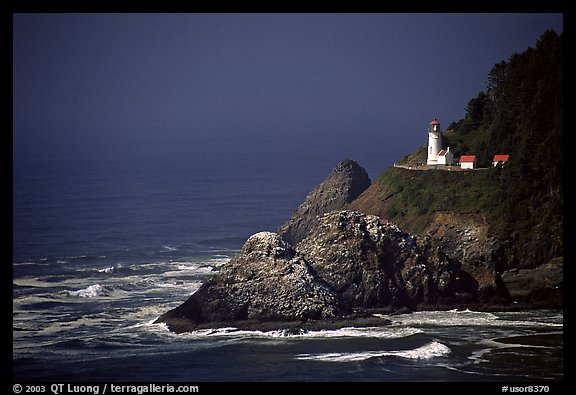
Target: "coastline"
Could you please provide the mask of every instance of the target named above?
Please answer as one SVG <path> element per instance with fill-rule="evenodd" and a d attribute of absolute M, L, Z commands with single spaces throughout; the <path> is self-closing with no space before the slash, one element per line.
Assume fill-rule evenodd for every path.
<path fill-rule="evenodd" d="M 539 311 L 564 312 L 563 308 L 555 305 L 544 305 L 537 306 L 517 303 L 506 305 L 476 305 L 456 307 L 452 306 L 420 306 L 417 310 L 411 311 L 406 309 L 394 310 L 383 308 L 363 309 L 356 311 L 352 315 L 325 319 L 301 321 L 297 320 L 289 321 L 244 320 L 230 321 L 217 321 L 201 323 L 195 323 L 189 320 L 176 318 L 162 319 L 158 317 L 153 324 L 165 324 L 168 329 L 175 334 L 179 334 L 208 329 L 217 330 L 225 328 L 233 328 L 237 330 L 269 332 L 267 331 L 282 331 L 286 335 L 299 335 L 310 331 L 335 330 L 349 327 L 360 328 L 390 326 L 394 317 L 420 312 L 458 312 L 481 313 L 502 313 Z"/>

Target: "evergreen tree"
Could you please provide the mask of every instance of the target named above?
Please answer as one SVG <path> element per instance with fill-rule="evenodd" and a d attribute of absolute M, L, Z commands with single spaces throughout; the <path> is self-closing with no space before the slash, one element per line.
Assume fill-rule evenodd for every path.
<path fill-rule="evenodd" d="M 501 173 L 501 184 L 498 211 L 507 224 L 503 232 L 515 230 L 521 241 L 534 236 L 535 228 L 541 232 L 547 229 L 555 229 L 549 237 L 557 239 L 558 229 L 562 229 L 563 193 L 563 37 L 552 30 L 547 30 L 539 38 L 534 48 L 529 48 L 521 54 L 513 54 L 508 60 L 496 63 L 488 74 L 487 89 L 468 102 L 464 119 L 451 124 L 450 143 L 455 144 L 453 149 L 456 154 L 468 153 L 477 155 L 479 164 L 490 165 L 493 154 L 510 154 L 510 159 Z"/>

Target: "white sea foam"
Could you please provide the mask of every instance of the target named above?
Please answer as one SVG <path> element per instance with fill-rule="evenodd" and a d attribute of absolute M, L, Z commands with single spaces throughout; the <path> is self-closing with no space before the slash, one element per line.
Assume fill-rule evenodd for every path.
<path fill-rule="evenodd" d="M 186 262 L 182 263 L 180 263 L 176 264 L 176 268 L 179 270 L 194 270 L 198 269 L 198 265 L 194 263 Z M 175 264 L 177 262 L 172 262 L 172 264 Z M 166 272 L 169 273 L 173 273 L 171 272 Z"/>
<path fill-rule="evenodd" d="M 109 267 L 97 270 L 99 271 L 97 272 L 104 273 L 110 273 L 114 271 L 115 269 L 114 265 Z"/>
<path fill-rule="evenodd" d="M 217 267 L 219 267 L 229 262 L 231 258 L 229 256 L 223 255 L 214 255 L 216 256 L 212 258 L 208 261 L 210 265 Z"/>
<path fill-rule="evenodd" d="M 444 356 L 452 353 L 449 347 L 437 341 L 435 341 L 413 350 L 403 351 L 398 352 L 392 355 L 398 356 L 403 358 L 414 359 L 429 359 Z"/>
<path fill-rule="evenodd" d="M 95 284 L 83 289 L 76 291 L 68 291 L 68 295 L 73 297 L 88 298 L 96 297 L 101 296 L 107 296 L 108 292 L 99 284 Z"/>
<path fill-rule="evenodd" d="M 416 312 L 409 314 L 395 316 L 389 318 L 396 322 L 406 325 L 415 325 L 419 326 L 423 325 L 438 326 L 480 326 L 493 325 L 498 319 L 498 317 L 492 313 L 486 312 L 476 312 L 468 310 L 461 311 L 455 310 L 449 311 L 430 311 Z"/>
<path fill-rule="evenodd" d="M 38 265 L 38 262 L 32 261 L 23 261 L 21 262 L 13 262 L 14 265 L 18 265 L 22 266 L 27 265 Z"/>
<path fill-rule="evenodd" d="M 187 292 L 191 292 L 197 290 L 202 284 L 201 282 L 197 281 L 191 281 L 193 282 L 187 281 L 186 282 L 180 281 L 169 281 L 167 282 L 155 282 L 155 286 L 159 288 L 173 288 L 186 290 Z"/>
<path fill-rule="evenodd" d="M 418 360 L 426 360 L 447 355 L 451 352 L 449 347 L 437 341 L 434 341 L 420 347 L 412 350 L 386 351 L 367 351 L 343 353 L 302 354 L 296 355 L 296 359 L 303 360 L 308 360 L 326 362 L 353 362 L 366 360 L 372 358 L 395 357 Z"/>
<path fill-rule="evenodd" d="M 216 265 L 209 264 L 205 263 L 192 262 L 180 261 L 171 261 L 170 264 L 170 270 L 164 272 L 162 276 L 169 277 L 178 277 L 183 275 L 188 276 L 192 274 L 197 275 L 206 275 L 213 274 L 217 273 Z"/>
<path fill-rule="evenodd" d="M 341 338 L 350 337 L 373 338 L 393 339 L 411 336 L 420 333 L 424 333 L 421 329 L 410 327 L 397 327 L 385 326 L 383 327 L 365 327 L 361 328 L 351 327 L 345 327 L 340 329 L 330 330 L 311 331 L 302 334 L 303 337 L 316 338 Z"/>
<path fill-rule="evenodd" d="M 418 328 L 404 327 L 395 327 L 387 326 L 385 327 L 367 327 L 363 328 L 347 327 L 339 329 L 330 330 L 308 331 L 303 330 L 296 333 L 291 330 L 276 330 L 270 331 L 248 330 L 243 330 L 233 327 L 205 329 L 179 334 L 176 336 L 183 337 L 195 338 L 214 337 L 235 337 L 244 339 L 249 338 L 272 338 L 288 340 L 309 339 L 329 339 L 362 338 L 397 339 L 411 336 L 420 333 L 424 332 Z"/>
<path fill-rule="evenodd" d="M 214 267 L 210 266 L 200 266 L 195 269 L 195 272 L 201 274 L 207 274 L 214 273 Z"/>
<path fill-rule="evenodd" d="M 508 317 L 504 316 L 500 317 L 490 312 L 482 312 L 472 311 L 468 310 L 432 311 L 415 312 L 410 314 L 400 315 L 388 318 L 399 324 L 419 327 L 424 326 L 434 326 L 441 327 L 462 326 L 481 327 L 485 328 L 492 327 L 531 327 L 535 326 L 552 327 L 563 327 L 563 323 L 528 320 L 518 319 L 513 316 Z"/>
<path fill-rule="evenodd" d="M 472 360 L 476 364 L 484 362 L 489 362 L 487 359 L 483 358 L 484 355 L 492 352 L 497 349 L 515 349 L 519 348 L 542 349 L 546 349 L 551 347 L 546 345 L 541 345 L 518 343 L 512 343 L 502 342 L 497 339 L 487 339 L 479 342 L 478 344 L 482 345 L 484 347 L 482 349 L 472 352 L 468 359 Z M 547 334 L 555 334 L 560 335 L 564 332 L 550 332 Z M 516 337 L 511 335 L 510 339 L 514 339 Z"/>

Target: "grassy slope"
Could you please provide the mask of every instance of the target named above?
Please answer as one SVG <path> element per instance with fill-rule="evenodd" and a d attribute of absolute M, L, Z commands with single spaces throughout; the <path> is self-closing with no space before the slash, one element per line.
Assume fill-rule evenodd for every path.
<path fill-rule="evenodd" d="M 381 216 L 395 222 L 402 228 L 412 233 L 424 235 L 433 218 L 435 211 L 450 211 L 458 213 L 484 213 L 490 221 L 491 227 L 491 233 L 498 235 L 499 231 L 497 214 L 495 208 L 500 190 L 500 175 L 503 169 L 493 168 L 479 170 L 454 172 L 437 170 L 419 171 L 391 167 L 382 173 L 368 190 L 352 204 L 351 208 Z"/>

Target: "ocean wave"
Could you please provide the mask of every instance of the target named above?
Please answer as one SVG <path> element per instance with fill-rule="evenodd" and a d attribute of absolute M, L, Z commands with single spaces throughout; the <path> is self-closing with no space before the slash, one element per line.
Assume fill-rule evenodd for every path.
<path fill-rule="evenodd" d="M 506 328 L 513 327 L 533 327 L 537 326 L 546 327 L 563 327 L 563 322 L 551 322 L 547 320 L 537 320 L 533 317 L 528 318 L 523 315 L 512 316 L 507 313 L 500 316 L 493 313 L 473 311 L 468 310 L 432 311 L 425 311 L 391 317 L 386 317 L 393 320 L 397 324 L 420 327 L 424 326 L 445 327 L 461 326 L 482 327 L 502 327 Z"/>
<path fill-rule="evenodd" d="M 66 256 L 65 259 L 70 260 L 89 260 L 104 259 L 108 257 L 105 255 L 88 255 L 84 254 L 82 255 L 78 255 Z"/>
<path fill-rule="evenodd" d="M 334 330 L 329 330 L 311 331 L 295 336 L 300 336 L 310 338 L 338 338 L 355 337 L 368 338 L 397 339 L 411 336 L 424 332 L 420 329 L 411 327 L 396 327 L 386 326 L 384 327 L 365 327 L 361 328 L 353 327 L 346 327 Z"/>
<path fill-rule="evenodd" d="M 153 286 L 160 288 L 175 288 L 187 290 L 189 292 L 197 290 L 202 284 L 202 282 L 196 281 L 168 281 L 166 282 L 155 282 Z"/>
<path fill-rule="evenodd" d="M 216 274 L 218 270 L 215 266 L 209 264 L 203 263 L 191 262 L 179 261 L 170 262 L 169 269 L 161 273 L 165 277 L 176 277 L 203 276 Z"/>
<path fill-rule="evenodd" d="M 452 310 L 448 311 L 430 311 L 416 312 L 409 314 L 395 316 L 392 318 L 388 316 L 394 321 L 406 325 L 415 325 L 420 326 L 424 325 L 429 326 L 481 326 L 492 325 L 500 319 L 495 314 L 487 312 L 478 312 L 467 310 L 462 311 L 456 310 Z"/>
<path fill-rule="evenodd" d="M 23 278 L 13 278 L 13 285 L 15 285 L 21 287 L 25 287 L 46 288 L 53 287 L 54 285 L 55 284 L 44 281 L 38 277 L 25 277 Z"/>
<path fill-rule="evenodd" d="M 180 271 L 191 271 L 200 272 L 207 271 L 211 271 L 214 269 L 210 266 L 202 265 L 196 264 L 198 263 L 182 262 L 171 262 L 174 267 Z M 169 273 L 171 272 L 166 272 Z"/>
<path fill-rule="evenodd" d="M 163 264 L 155 263 L 140 263 L 127 265 L 120 263 L 109 266 L 83 269 L 78 269 L 78 272 L 86 276 L 100 275 L 104 274 L 117 276 L 122 275 L 138 275 L 143 278 L 147 275 L 161 273 L 163 270 Z"/>
<path fill-rule="evenodd" d="M 410 350 L 388 351 L 364 351 L 358 352 L 336 353 L 308 354 L 299 354 L 294 357 L 299 360 L 305 360 L 325 362 L 354 362 L 363 361 L 372 358 L 395 357 L 417 360 L 425 360 L 445 356 L 452 352 L 449 347 L 437 341 L 433 341 L 415 349 Z"/>
<path fill-rule="evenodd" d="M 312 339 L 316 340 L 327 339 L 362 338 L 395 339 L 399 339 L 409 337 L 417 334 L 424 333 L 421 329 L 409 327 L 396 327 L 387 326 L 383 327 L 365 327 L 361 328 L 351 327 L 347 327 L 331 330 L 307 331 L 303 329 L 299 331 L 289 330 L 274 330 L 270 331 L 248 330 L 244 330 L 232 327 L 202 329 L 174 335 L 180 337 L 194 338 L 215 337 L 240 337 L 244 339 L 249 338 L 281 338 L 286 340 L 295 339 Z M 162 328 L 167 329 L 164 323 L 154 324 L 155 325 L 163 325 Z M 145 324 L 148 325 L 155 321 L 158 317 Z"/>
<path fill-rule="evenodd" d="M 218 268 L 223 265 L 229 262 L 231 258 L 229 257 L 231 256 L 223 255 L 216 255 L 208 261 L 209 264 Z"/>
<path fill-rule="evenodd" d="M 86 288 L 75 291 L 66 291 L 69 297 L 73 297 L 86 298 L 90 298 L 104 296 L 109 296 L 109 291 L 108 287 L 104 287 L 99 284 L 93 284 Z"/>
<path fill-rule="evenodd" d="M 31 261 L 15 261 L 14 260 L 13 265 L 18 265 L 22 266 L 29 265 L 37 265 L 38 263 L 39 262 Z"/>

